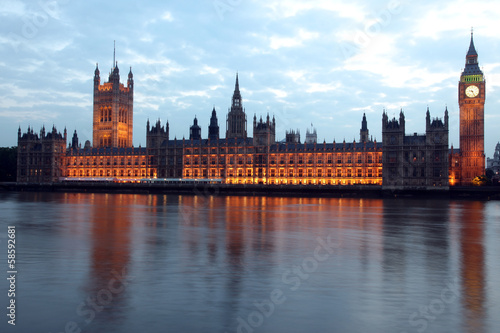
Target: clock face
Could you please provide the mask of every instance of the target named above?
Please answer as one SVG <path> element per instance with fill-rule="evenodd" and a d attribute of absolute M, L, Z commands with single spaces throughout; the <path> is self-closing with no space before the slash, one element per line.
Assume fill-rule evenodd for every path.
<path fill-rule="evenodd" d="M 467 87 L 465 92 L 467 96 L 473 98 L 471 97 L 476 97 L 479 93 L 479 89 L 478 87 L 474 85 L 471 85 Z"/>

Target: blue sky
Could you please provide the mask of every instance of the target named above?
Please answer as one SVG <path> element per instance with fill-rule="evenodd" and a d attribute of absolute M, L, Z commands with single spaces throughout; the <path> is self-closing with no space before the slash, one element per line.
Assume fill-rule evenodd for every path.
<path fill-rule="evenodd" d="M 396 115 L 402 107 L 406 116 L 407 133 L 425 132 L 425 111 L 429 105 L 432 117 L 442 117 L 446 105 L 450 112 L 450 144 L 459 145 L 459 130 L 457 85 L 470 41 L 470 30 L 473 25 L 475 44 L 487 82 L 485 155 L 492 156 L 500 136 L 498 125 L 500 118 L 500 1 L 414 1 L 398 0 L 378 1 L 290 0 L 124 1 L 117 2 L 53 0 L 28 1 L 2 0 L 0 18 L 0 147 L 17 145 L 17 129 L 19 124 L 24 132 L 29 124 L 37 130 L 44 124 L 48 127 L 67 128 L 70 135 L 76 129 L 82 142 L 92 137 L 92 105 L 93 73 L 97 62 L 101 71 L 101 79 L 105 79 L 112 65 L 114 39 L 118 64 L 123 83 L 131 65 L 135 80 L 134 129 L 134 145 L 145 144 L 146 119 L 169 121 L 171 138 L 189 137 L 189 128 L 196 114 L 205 138 L 212 108 L 216 108 L 223 137 L 225 133 L 225 120 L 234 87 L 235 73 L 239 72 L 240 86 L 250 134 L 253 115 L 275 115 L 277 123 L 277 140 L 284 138 L 286 129 L 300 129 L 302 139 L 311 123 L 317 128 L 318 140 L 327 142 L 358 139 L 362 116 L 366 112 L 370 134 L 380 141 L 382 111 L 387 108 L 389 116 Z"/>

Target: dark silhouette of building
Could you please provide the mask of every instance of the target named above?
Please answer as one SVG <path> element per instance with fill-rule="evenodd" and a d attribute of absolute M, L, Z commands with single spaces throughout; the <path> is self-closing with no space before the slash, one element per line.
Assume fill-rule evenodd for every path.
<path fill-rule="evenodd" d="M 232 99 L 232 104 L 227 116 L 226 127 L 226 138 L 247 138 L 247 123 L 246 114 L 244 109 L 242 105 L 242 101 L 241 94 L 239 88 L 239 81 L 237 73 L 236 78 L 235 88 Z"/>
<path fill-rule="evenodd" d="M 367 125 L 367 121 L 365 113 L 364 112 L 363 117 L 360 132 L 360 142 L 366 142 L 370 141 L 369 138 L 369 131 Z"/>
<path fill-rule="evenodd" d="M 219 128 L 218 121 L 215 108 L 214 106 L 210 120 L 210 123 L 208 129 L 208 138 L 213 141 L 215 141 L 219 139 Z"/>
<path fill-rule="evenodd" d="M 198 124 L 198 119 L 197 121 L 196 115 L 193 122 L 193 124 L 190 128 L 190 140 L 201 140 L 201 128 Z"/>
<path fill-rule="evenodd" d="M 35 133 L 32 128 L 28 127 L 27 133 L 21 134 L 21 127 L 18 131 L 18 148 L 17 171 L 17 182 L 43 183 L 59 182 L 59 177 L 64 176 L 66 168 L 64 164 L 66 153 L 67 132 L 64 128 L 64 135 L 56 130 L 54 125 L 52 131 L 47 133 L 44 126 L 40 131 L 40 134 Z"/>
<path fill-rule="evenodd" d="M 436 118 L 431 121 L 429 109 L 427 109 L 426 118 L 426 133 L 422 135 L 415 133 L 411 135 L 405 135 L 405 117 L 402 109 L 399 116 L 399 121 L 394 118 L 390 121 L 385 111 L 383 115 L 382 122 L 383 150 L 383 187 L 388 188 L 432 188 L 437 187 L 448 190 L 448 110 L 445 109 L 444 122 L 440 119 Z"/>

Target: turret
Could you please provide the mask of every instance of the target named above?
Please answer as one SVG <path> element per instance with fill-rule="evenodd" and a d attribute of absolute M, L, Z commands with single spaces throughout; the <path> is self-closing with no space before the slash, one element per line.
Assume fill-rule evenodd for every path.
<path fill-rule="evenodd" d="M 366 115 L 364 112 L 361 125 L 360 134 L 360 142 L 368 142 L 369 140 L 369 131 L 367 126 L 367 122 Z"/>
<path fill-rule="evenodd" d="M 210 120 L 210 123 L 208 129 L 208 136 L 210 140 L 215 140 L 219 139 L 219 128 L 218 121 L 216 113 L 215 106 L 214 106 Z"/>
<path fill-rule="evenodd" d="M 198 125 L 197 117 L 195 116 L 193 123 L 193 124 L 190 128 L 190 140 L 201 140 L 201 129 Z"/>
<path fill-rule="evenodd" d="M 99 87 L 100 83 L 100 73 L 97 62 L 96 64 L 96 68 L 94 74 L 94 88 L 96 91 Z"/>
<path fill-rule="evenodd" d="M 405 133 L 405 118 L 402 108 L 400 112 L 399 123 L 400 127 L 402 131 L 402 133 Z"/>
<path fill-rule="evenodd" d="M 133 75 L 131 67 L 130 66 L 130 70 L 128 76 L 127 87 L 131 90 L 133 90 L 134 81 L 133 80 Z"/>
<path fill-rule="evenodd" d="M 448 130 L 449 126 L 449 115 L 448 110 L 446 105 L 444 118 L 445 126 Z"/>
<path fill-rule="evenodd" d="M 72 139 L 72 149 L 74 150 L 78 149 L 79 144 L 79 140 L 77 135 L 77 131 L 75 129 Z"/>

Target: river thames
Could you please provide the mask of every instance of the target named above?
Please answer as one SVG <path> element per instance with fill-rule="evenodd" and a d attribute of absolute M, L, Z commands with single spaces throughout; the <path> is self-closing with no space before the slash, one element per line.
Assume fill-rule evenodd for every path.
<path fill-rule="evenodd" d="M 4 312 L 0 326 L 1 332 L 222 332 L 343 332 L 399 333 L 424 332 L 500 332 L 500 202 L 405 199 L 376 199 L 191 196 L 134 194 L 35 193 L 0 193 L 2 272 L 9 278 L 7 262 L 8 226 L 15 226 L 15 251 L 16 267 L 15 296 L 8 298 L 9 280 L 4 279 L 0 285 Z M 10 299 L 15 299 L 15 327 L 8 323 Z"/>

